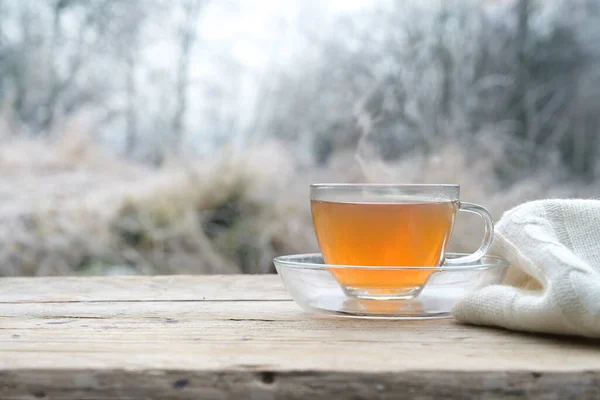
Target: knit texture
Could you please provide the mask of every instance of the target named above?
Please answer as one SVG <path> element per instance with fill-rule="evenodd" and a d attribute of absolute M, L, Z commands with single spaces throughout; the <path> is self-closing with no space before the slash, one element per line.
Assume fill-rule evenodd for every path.
<path fill-rule="evenodd" d="M 473 324 L 496 326 L 514 330 L 595 337 L 600 337 L 600 201 L 572 199 L 568 200 L 543 200 L 526 203 L 507 211 L 496 225 L 493 247 L 491 253 L 505 258 L 512 263 L 503 284 L 486 287 L 462 299 L 454 308 L 453 315 L 460 322 Z"/>

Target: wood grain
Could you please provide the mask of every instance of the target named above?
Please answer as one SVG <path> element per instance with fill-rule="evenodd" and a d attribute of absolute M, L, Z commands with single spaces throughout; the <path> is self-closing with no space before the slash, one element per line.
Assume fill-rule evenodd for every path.
<path fill-rule="evenodd" d="M 210 301 L 261 300 L 290 300 L 289 296 L 280 282 L 278 275 L 264 275 L 257 279 L 255 275 L 236 275 L 234 279 L 229 275 L 210 275 L 196 276 L 174 275 L 172 276 L 146 276 L 94 277 L 50 277 L 28 278 L 0 278 L 0 303 L 37 302 L 120 301 L 183 301 L 206 300 Z"/>
<path fill-rule="evenodd" d="M 392 321 L 374 321 L 318 317 L 304 313 L 287 296 L 277 276 L 175 276 L 167 277 L 55 278 L 0 278 L 0 399 L 300 399 L 305 398 L 402 399 L 600 399 L 600 341 L 534 335 L 455 324 L 454 320 Z"/>
<path fill-rule="evenodd" d="M 559 374 L 553 373 L 524 374 L 519 372 L 495 373 L 482 372 L 475 374 L 460 372 L 449 374 L 430 371 L 379 374 L 309 371 L 273 371 L 233 370 L 223 373 L 184 370 L 162 371 L 151 370 L 141 371 L 99 371 L 92 374 L 87 370 L 53 371 L 39 371 L 0 372 L 0 398 L 6 400 L 39 399 L 87 400 L 142 399 L 194 400 L 201 399 L 244 399 L 257 400 L 288 399 L 316 399 L 391 400 L 395 399 L 448 400 L 542 399 L 573 400 L 600 398 L 600 374 L 591 372 Z"/>

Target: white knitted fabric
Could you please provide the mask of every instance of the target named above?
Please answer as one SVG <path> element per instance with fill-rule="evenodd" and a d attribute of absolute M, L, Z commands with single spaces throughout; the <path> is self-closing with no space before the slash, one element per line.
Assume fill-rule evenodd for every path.
<path fill-rule="evenodd" d="M 486 287 L 468 296 L 459 302 L 453 311 L 454 317 L 460 322 L 483 325 L 493 325 L 515 330 L 596 337 L 600 337 L 600 200 L 542 200 L 523 204 L 506 212 L 496 225 L 492 254 L 502 256 L 512 263 L 503 284 Z"/>

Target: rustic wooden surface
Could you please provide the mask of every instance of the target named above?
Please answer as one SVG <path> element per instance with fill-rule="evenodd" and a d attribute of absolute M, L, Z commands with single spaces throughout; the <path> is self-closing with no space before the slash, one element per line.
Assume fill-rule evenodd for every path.
<path fill-rule="evenodd" d="M 304 313 L 290 300 L 277 276 L 206 276 L 67 278 L 0 278 L 0 399 L 288 399 L 527 399 L 600 399 L 600 341 L 532 335 L 506 331 L 458 325 L 451 320 L 409 321 L 374 321 L 317 317 Z"/>

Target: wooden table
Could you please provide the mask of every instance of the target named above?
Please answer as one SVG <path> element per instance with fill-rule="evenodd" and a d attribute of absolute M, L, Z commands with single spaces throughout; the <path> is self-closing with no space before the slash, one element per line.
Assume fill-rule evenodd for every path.
<path fill-rule="evenodd" d="M 306 314 L 291 301 L 277 276 L 209 276 L 61 278 L 0 278 L 0 399 L 286 399 L 526 399 L 600 399 L 600 341 L 535 336 L 508 331 L 457 325 L 452 319 L 423 321 L 382 321 L 324 318 Z"/>

